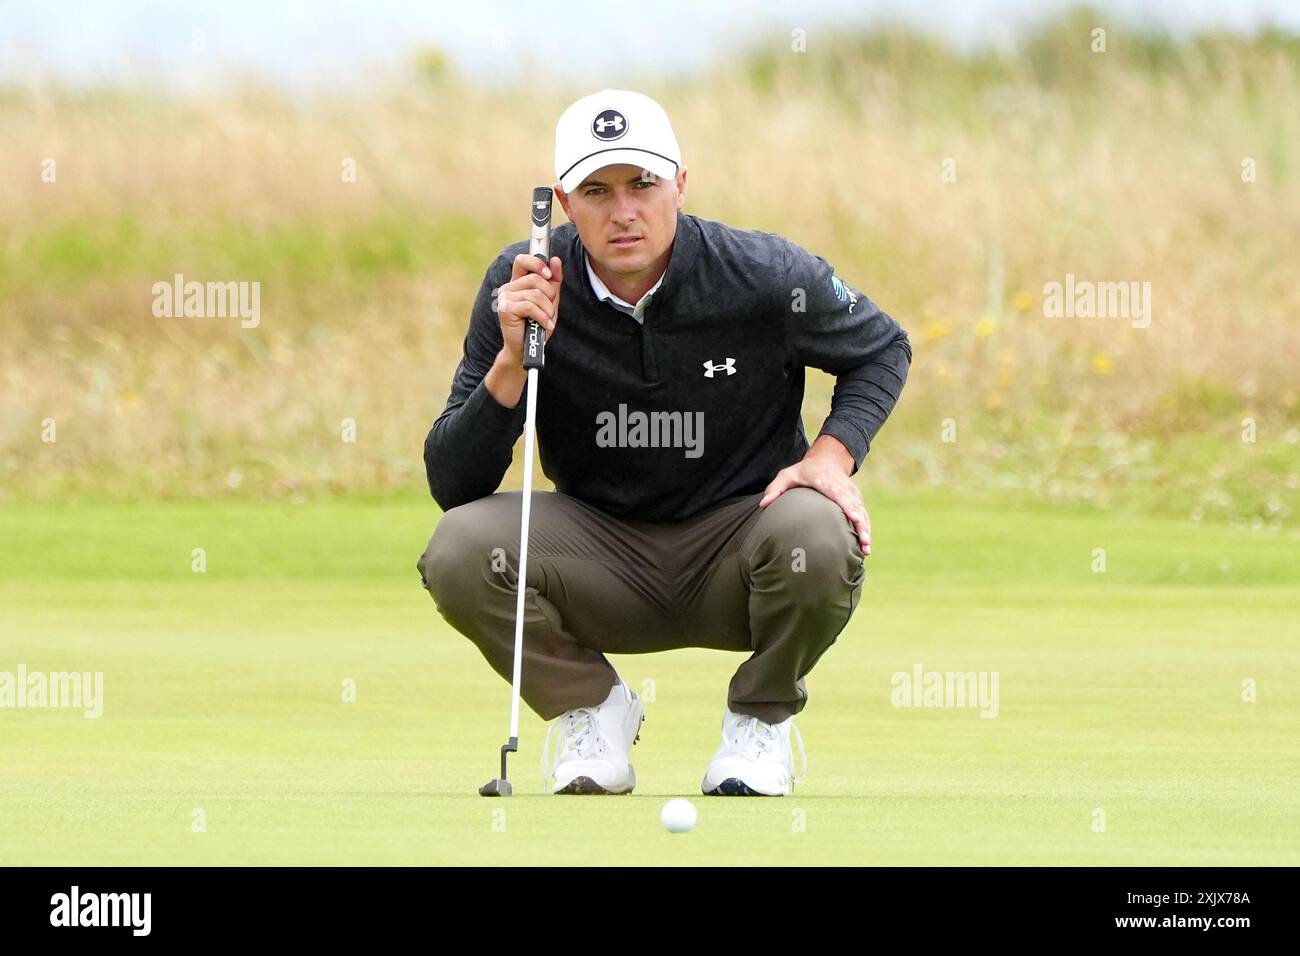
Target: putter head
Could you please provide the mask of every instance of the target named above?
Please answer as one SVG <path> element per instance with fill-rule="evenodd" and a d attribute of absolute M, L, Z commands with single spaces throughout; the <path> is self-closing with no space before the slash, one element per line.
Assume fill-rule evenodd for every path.
<path fill-rule="evenodd" d="M 509 780 L 497 778 L 490 781 L 479 789 L 480 796 L 488 797 L 508 797 L 512 795 L 512 788 Z"/>
<path fill-rule="evenodd" d="M 500 757 L 501 763 L 501 774 L 499 778 L 495 778 L 479 789 L 480 795 L 485 796 L 508 797 L 512 795 L 512 787 L 507 778 L 507 755 L 511 752 L 518 752 L 518 740 L 517 736 L 511 736 L 501 749 Z"/>

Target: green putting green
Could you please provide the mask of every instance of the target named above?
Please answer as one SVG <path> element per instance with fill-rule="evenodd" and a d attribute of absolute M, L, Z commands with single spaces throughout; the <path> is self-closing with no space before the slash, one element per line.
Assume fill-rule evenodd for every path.
<path fill-rule="evenodd" d="M 498 749 L 508 730 L 510 689 L 437 614 L 413 567 L 438 514 L 420 498 L 263 503 L 19 503 L 0 510 L 0 672 L 103 672 L 102 716 L 88 719 L 77 709 L 0 707 L 0 856 L 5 864 L 1057 864 L 1300 865 L 1300 576 L 1296 532 L 1197 526 L 1175 520 L 1014 508 L 895 493 L 867 495 L 876 534 L 862 606 L 808 680 L 810 701 L 800 719 L 810 774 L 789 799 L 703 798 L 698 786 L 718 738 L 727 682 L 742 656 L 704 650 L 612 659 L 628 684 L 648 698 L 641 743 L 632 751 L 639 784 L 630 797 L 543 796 L 538 762 L 546 725 L 524 707 L 510 800 L 481 799 L 476 789 L 497 773 Z M 984 718 L 977 707 L 895 707 L 892 675 L 922 671 L 998 674 L 997 716 Z M 693 799 L 700 819 L 692 834 L 667 834 L 658 810 L 673 795 Z M 206 572 L 193 573 L 194 549 L 203 548 Z"/>

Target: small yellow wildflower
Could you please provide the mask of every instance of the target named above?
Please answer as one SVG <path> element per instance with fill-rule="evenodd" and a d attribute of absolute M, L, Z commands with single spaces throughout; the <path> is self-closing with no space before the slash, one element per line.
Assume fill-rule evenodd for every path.
<path fill-rule="evenodd" d="M 922 331 L 922 337 L 925 342 L 929 342 L 938 340 L 948 336 L 952 331 L 952 324 L 945 320 L 932 320 L 924 324 Z"/>

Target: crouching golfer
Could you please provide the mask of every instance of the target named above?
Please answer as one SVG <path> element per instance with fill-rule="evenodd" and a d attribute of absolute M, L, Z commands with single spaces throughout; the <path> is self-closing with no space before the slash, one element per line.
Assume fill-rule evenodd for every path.
<path fill-rule="evenodd" d="M 903 388 L 912 353 L 897 322 L 833 273 L 831 265 L 778 235 L 735 228 L 682 213 L 688 176 L 669 119 L 657 102 L 636 93 L 607 89 L 570 105 L 556 125 L 556 195 L 570 221 L 553 230 L 549 264 L 528 255 L 526 241 L 507 247 L 488 269 L 476 299 L 447 405 L 427 436 L 424 454 L 430 493 L 445 512 L 417 566 L 440 614 L 472 642 L 507 683 L 512 679 L 521 493 L 496 493 L 525 422 L 522 338 L 526 318 L 539 320 L 549 338 L 537 402 L 536 431 L 542 468 L 558 490 L 532 498 L 520 696 L 561 738 L 550 768 L 551 732 L 543 748 L 543 777 L 559 793 L 628 793 L 636 782 L 629 755 L 643 719 L 642 703 L 605 657 L 697 646 L 749 653 L 729 683 L 720 745 L 702 781 L 709 795 L 789 795 L 796 780 L 790 732 L 808 697 L 804 679 L 846 625 L 859 601 L 871 528 L 861 493 L 851 480 Z M 837 376 L 829 417 L 810 448 L 801 420 L 806 365 Z"/>

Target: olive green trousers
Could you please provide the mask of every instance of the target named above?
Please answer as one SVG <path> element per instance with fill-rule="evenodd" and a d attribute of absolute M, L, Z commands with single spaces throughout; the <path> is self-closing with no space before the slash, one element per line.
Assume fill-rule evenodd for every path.
<path fill-rule="evenodd" d="M 578 499 L 556 492 L 534 492 L 531 504 L 520 695 L 543 720 L 606 700 L 617 677 L 606 654 L 639 654 L 692 646 L 748 653 L 731 680 L 726 701 L 732 711 L 775 723 L 800 712 L 808 699 L 804 678 L 847 625 L 859 599 L 866 573 L 855 531 L 837 504 L 813 489 L 797 486 L 760 510 L 761 493 L 727 499 L 682 522 L 656 523 L 615 518 Z M 512 680 L 522 492 L 503 492 L 453 508 L 442 517 L 416 567 L 440 614 L 454 629 L 470 639 L 501 678 Z"/>

